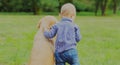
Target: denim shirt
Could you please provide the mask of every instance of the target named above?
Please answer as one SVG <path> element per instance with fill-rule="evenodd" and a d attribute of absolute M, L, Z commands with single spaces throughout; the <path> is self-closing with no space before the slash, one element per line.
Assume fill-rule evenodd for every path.
<path fill-rule="evenodd" d="M 52 38 L 56 36 L 55 47 L 55 52 L 61 52 L 74 48 L 76 48 L 76 43 L 80 41 L 81 37 L 79 27 L 75 24 L 74 24 L 72 20 L 68 18 L 62 18 L 62 20 L 58 23 L 57 23 L 51 27 L 53 28 L 50 29 L 50 31 L 46 31 L 44 32 L 44 36 L 47 38 Z"/>

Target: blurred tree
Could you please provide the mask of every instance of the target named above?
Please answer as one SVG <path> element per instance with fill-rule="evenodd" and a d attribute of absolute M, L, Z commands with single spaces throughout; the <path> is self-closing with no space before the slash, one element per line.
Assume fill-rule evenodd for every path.
<path fill-rule="evenodd" d="M 100 4 L 101 2 L 101 15 L 104 16 L 105 14 L 107 4 L 108 0 L 101 0 Z"/>
<path fill-rule="evenodd" d="M 8 11 L 9 3 L 11 1 L 7 0 L 0 0 L 1 5 L 0 8 L 1 11 Z"/>
<path fill-rule="evenodd" d="M 10 4 L 10 6 L 11 10 L 9 11 L 14 12 L 18 12 L 22 11 L 23 7 L 22 3 L 24 2 L 21 0 L 14 0 L 16 1 L 11 0 L 9 4 Z"/>
<path fill-rule="evenodd" d="M 112 0 L 113 4 L 113 14 L 116 14 L 119 3 L 120 5 L 120 0 Z"/>
<path fill-rule="evenodd" d="M 119 10 L 120 8 L 120 0 L 0 0 L 0 13 L 1 11 L 4 12 L 33 12 L 34 16 L 35 15 L 39 14 L 40 11 L 49 12 L 58 12 L 58 10 L 60 10 L 62 5 L 66 3 L 71 3 L 75 5 L 76 7 L 77 12 L 83 11 L 87 11 L 91 12 L 92 10 L 92 13 L 95 9 L 95 14 L 96 16 L 99 9 L 100 9 L 102 17 L 103 16 L 104 16 L 107 8 L 107 10 L 113 10 L 113 13 L 116 14 L 118 8 Z"/>
<path fill-rule="evenodd" d="M 40 6 L 40 0 L 34 0 L 30 1 L 32 2 L 32 10 L 34 15 L 38 15 L 39 14 Z"/>
<path fill-rule="evenodd" d="M 94 7 L 93 3 L 94 5 L 94 0 L 74 0 L 73 3 L 76 7 L 77 12 L 84 11 L 93 11 L 94 9 L 93 5 Z"/>
<path fill-rule="evenodd" d="M 116 14 L 117 4 L 117 0 L 112 0 L 113 2 L 113 13 Z"/>
<path fill-rule="evenodd" d="M 95 0 L 95 14 L 97 17 L 97 13 L 100 6 L 100 2 L 102 1 L 98 0 Z"/>
<path fill-rule="evenodd" d="M 97 15 L 97 12 L 100 6 L 101 11 L 101 15 L 104 16 L 105 14 L 106 9 L 108 0 L 95 0 L 95 15 Z"/>
<path fill-rule="evenodd" d="M 23 0 L 23 4 L 22 2 L 23 7 L 23 11 L 28 12 L 33 12 L 34 15 L 38 15 L 40 10 L 40 0 Z"/>
<path fill-rule="evenodd" d="M 53 12 L 58 11 L 59 4 L 58 0 L 41 0 L 41 7 L 43 11 L 48 12 Z"/>
<path fill-rule="evenodd" d="M 119 4 L 120 4 L 120 0 L 108 0 L 108 10 L 113 10 L 113 14 L 116 14 L 120 7 Z"/>

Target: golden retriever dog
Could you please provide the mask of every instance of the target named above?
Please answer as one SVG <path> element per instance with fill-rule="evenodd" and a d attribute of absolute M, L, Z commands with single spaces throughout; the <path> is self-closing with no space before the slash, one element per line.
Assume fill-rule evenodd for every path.
<path fill-rule="evenodd" d="M 44 31 L 47 27 L 48 31 L 57 21 L 57 19 L 55 17 L 51 16 L 46 16 L 42 18 L 38 24 L 38 27 L 39 29 L 35 36 L 34 41 L 34 42 L 31 54 L 29 64 L 27 65 L 55 65 L 54 54 L 54 40 L 50 40 L 45 37 L 44 35 Z"/>

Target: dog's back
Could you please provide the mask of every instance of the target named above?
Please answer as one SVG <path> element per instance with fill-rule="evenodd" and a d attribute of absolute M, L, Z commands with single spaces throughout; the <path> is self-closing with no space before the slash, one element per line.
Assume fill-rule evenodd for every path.
<path fill-rule="evenodd" d="M 30 59 L 29 64 L 30 65 L 54 65 L 55 64 L 54 55 L 54 51 L 53 47 L 55 47 L 51 44 L 55 43 L 50 41 L 46 38 L 45 38 L 43 29 L 41 27 L 36 34 L 34 40 L 34 42 L 32 50 Z"/>
<path fill-rule="evenodd" d="M 38 33 L 35 35 L 34 42 L 33 46 L 32 51 L 30 62 L 30 65 L 54 65 L 55 62 L 54 61 L 53 49 L 50 47 L 53 47 L 49 45 L 51 45 L 51 41 L 50 43 L 43 35 L 42 36 L 40 31 L 39 30 Z"/>

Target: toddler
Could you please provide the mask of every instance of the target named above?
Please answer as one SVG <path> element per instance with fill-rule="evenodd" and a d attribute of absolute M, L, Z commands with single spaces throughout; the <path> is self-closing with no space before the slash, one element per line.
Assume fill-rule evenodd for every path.
<path fill-rule="evenodd" d="M 60 22 L 59 22 L 52 26 L 53 27 L 49 30 L 51 31 L 45 30 L 45 31 L 44 33 L 45 37 L 50 39 L 56 36 L 55 49 L 55 55 L 56 65 L 65 65 L 66 62 L 71 65 L 80 65 L 77 51 L 76 46 L 77 44 L 76 43 L 80 41 L 81 37 L 79 28 L 74 22 L 74 21 L 76 14 L 76 9 L 74 5 L 70 3 L 67 3 L 63 5 L 60 12 L 60 16 L 61 18 Z"/>

